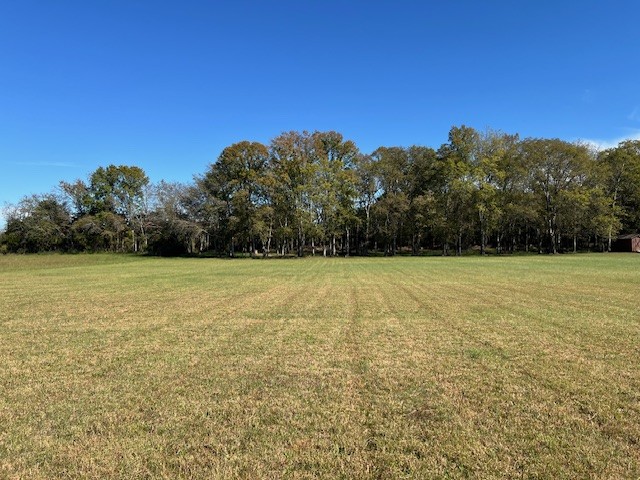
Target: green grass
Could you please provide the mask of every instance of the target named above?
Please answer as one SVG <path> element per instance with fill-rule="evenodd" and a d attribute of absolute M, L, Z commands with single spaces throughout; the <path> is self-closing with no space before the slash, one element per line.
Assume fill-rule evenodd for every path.
<path fill-rule="evenodd" d="M 279 260 L 166 259 L 111 255 L 0 256 L 0 478 L 528 478 L 640 478 L 640 254 L 602 254 L 497 258 L 374 258 Z"/>

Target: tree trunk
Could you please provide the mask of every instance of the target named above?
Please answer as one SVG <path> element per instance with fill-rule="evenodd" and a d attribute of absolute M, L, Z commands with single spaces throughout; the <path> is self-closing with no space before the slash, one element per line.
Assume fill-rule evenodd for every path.
<path fill-rule="evenodd" d="M 304 236 L 302 231 L 302 227 L 303 226 L 299 225 L 298 230 L 298 236 L 297 255 L 298 257 L 302 257 L 304 252 Z"/>
<path fill-rule="evenodd" d="M 370 208 L 368 205 L 366 208 L 366 217 L 365 234 L 364 251 L 364 255 L 368 255 L 369 251 L 370 226 Z"/>
<path fill-rule="evenodd" d="M 536 231 L 538 243 L 538 253 L 541 254 L 543 253 L 543 236 L 540 228 L 539 227 Z"/>
<path fill-rule="evenodd" d="M 349 257 L 350 253 L 350 230 L 348 227 L 344 230 L 346 230 L 346 244 L 345 257 Z"/>
<path fill-rule="evenodd" d="M 480 229 L 480 235 L 481 239 L 480 252 L 483 257 L 486 254 L 485 249 L 486 240 L 485 227 L 484 215 L 480 212 L 479 211 Z"/>
<path fill-rule="evenodd" d="M 419 248 L 420 240 L 420 235 L 416 233 L 414 233 L 412 237 L 412 255 L 417 257 Z"/>

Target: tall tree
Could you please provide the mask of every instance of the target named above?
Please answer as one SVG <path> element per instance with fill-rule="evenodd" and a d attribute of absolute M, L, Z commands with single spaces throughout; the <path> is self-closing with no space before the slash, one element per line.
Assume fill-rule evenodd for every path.
<path fill-rule="evenodd" d="M 437 154 L 431 147 L 413 146 L 407 149 L 408 161 L 408 192 L 409 208 L 407 214 L 407 223 L 410 229 L 412 254 L 417 256 L 423 238 L 428 234 L 433 235 L 437 225 L 437 212 L 435 198 L 435 192 L 438 186 Z"/>
<path fill-rule="evenodd" d="M 225 224 L 229 249 L 229 255 L 233 256 L 236 242 L 249 249 L 251 256 L 256 250 L 257 227 L 258 219 L 257 214 L 259 206 L 265 202 L 262 182 L 268 162 L 268 149 L 262 143 L 244 141 L 231 145 L 223 150 L 216 163 L 212 164 L 204 179 L 204 183 L 212 195 L 223 202 L 225 206 Z"/>
<path fill-rule="evenodd" d="M 500 213 L 496 229 L 496 253 L 503 253 L 505 246 L 505 240 L 509 240 L 507 247 L 513 251 L 519 242 L 524 243 L 524 249 L 529 250 L 529 234 L 530 226 L 536 223 L 536 212 L 532 205 L 531 192 L 529 181 L 529 172 L 524 161 L 524 157 L 521 153 L 521 143 L 517 134 L 513 135 L 505 134 L 502 138 L 503 150 L 501 155 L 497 158 L 496 177 L 497 202 Z M 522 237 L 524 232 L 524 242 Z"/>
<path fill-rule="evenodd" d="M 590 152 L 586 146 L 573 144 L 557 139 L 528 139 L 523 142 L 523 151 L 528 169 L 531 173 L 531 187 L 536 197 L 540 215 L 544 223 L 541 227 L 545 232 L 548 253 L 557 253 L 561 238 L 560 227 L 575 206 L 570 200 L 572 198 L 578 201 L 580 197 L 568 194 L 580 187 L 584 181 L 590 156 Z"/>
<path fill-rule="evenodd" d="M 452 128 L 449 133 L 449 141 L 439 149 L 438 154 L 440 176 L 442 180 L 441 189 L 441 207 L 446 228 L 445 232 L 444 251 L 448 250 L 447 246 L 453 236 L 456 247 L 456 254 L 461 256 L 464 235 L 472 229 L 474 215 L 472 202 L 474 189 L 473 166 L 478 163 L 480 144 L 480 134 L 472 128 L 464 126 Z"/>
<path fill-rule="evenodd" d="M 370 249 L 371 227 L 371 215 L 372 209 L 380 193 L 381 188 L 376 175 L 376 163 L 371 155 L 358 154 L 354 160 L 355 171 L 356 205 L 362 219 L 364 226 L 363 240 L 360 253 L 364 255 L 368 255 Z"/>
<path fill-rule="evenodd" d="M 378 219 L 378 230 L 385 242 L 385 255 L 395 255 L 398 249 L 398 238 L 409 207 L 408 187 L 409 161 L 407 151 L 400 147 L 380 147 L 373 154 L 376 164 L 376 171 L 381 193 L 375 205 L 375 212 Z"/>
<path fill-rule="evenodd" d="M 71 205 L 74 218 L 78 219 L 79 218 L 90 213 L 92 201 L 91 194 L 87 185 L 83 180 L 77 179 L 76 181 L 72 182 L 61 181 L 59 185 L 61 191 Z"/>
<path fill-rule="evenodd" d="M 336 132 L 315 132 L 312 136 L 315 168 L 311 188 L 311 199 L 319 236 L 323 247 L 323 255 L 327 254 L 328 249 L 331 255 L 337 254 L 336 238 L 345 234 L 346 254 L 349 250 L 351 225 L 356 219 L 354 207 L 356 192 L 354 164 L 358 151 L 353 141 L 345 141 L 342 135 Z"/>
<path fill-rule="evenodd" d="M 130 230 L 133 251 L 137 251 L 145 246 L 146 238 L 144 226 L 144 216 L 146 212 L 146 205 L 145 188 L 149 183 L 149 179 L 143 170 L 136 166 L 122 166 L 109 165 L 107 168 L 100 167 L 93 172 L 90 177 L 89 190 L 91 201 L 90 213 L 94 214 L 105 212 L 121 215 L 125 220 Z M 141 239 L 136 238 L 137 233 Z"/>
<path fill-rule="evenodd" d="M 472 156 L 471 173 L 474 186 L 474 196 L 473 201 L 478 220 L 480 241 L 480 254 L 485 256 L 488 238 L 498 226 L 503 212 L 499 200 L 499 184 L 506 174 L 501 168 L 504 163 L 503 158 L 510 155 L 513 137 L 489 130 L 479 136 L 478 153 Z"/>
<path fill-rule="evenodd" d="M 308 237 L 315 235 L 315 228 L 311 186 L 317 166 L 313 161 L 313 139 L 311 134 L 307 132 L 296 132 L 292 131 L 280 135 L 272 140 L 270 146 L 269 165 L 275 180 L 276 187 L 273 192 L 274 208 L 278 223 L 278 230 L 283 254 L 290 239 L 295 245 L 295 249 L 298 256 L 303 256 L 305 244 Z"/>
<path fill-rule="evenodd" d="M 622 142 L 616 147 L 602 151 L 599 155 L 599 163 L 602 169 L 602 182 L 604 191 L 611 199 L 611 210 L 607 239 L 608 250 L 611 250 L 612 237 L 615 235 L 617 226 L 628 232 L 634 232 L 640 230 L 640 140 Z M 622 220 L 622 224 L 616 223 L 618 219 Z"/>

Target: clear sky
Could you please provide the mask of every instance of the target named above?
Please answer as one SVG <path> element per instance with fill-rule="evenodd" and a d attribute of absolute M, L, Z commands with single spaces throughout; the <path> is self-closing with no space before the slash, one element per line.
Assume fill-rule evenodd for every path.
<path fill-rule="evenodd" d="M 442 145 L 451 126 L 464 124 L 482 130 L 488 127 L 527 137 L 558 137 L 566 140 L 587 139 L 605 144 L 640 135 L 640 1 L 624 1 L 346 1 L 263 1 L 19 0 L 0 0 L 0 204 L 17 201 L 26 194 L 50 192 L 60 181 L 85 177 L 99 166 L 126 164 L 141 166 L 153 181 L 188 181 L 205 170 L 225 146 L 244 139 L 266 142 L 285 130 L 336 130 L 355 142 L 363 152 L 370 152 L 379 146 Z"/>

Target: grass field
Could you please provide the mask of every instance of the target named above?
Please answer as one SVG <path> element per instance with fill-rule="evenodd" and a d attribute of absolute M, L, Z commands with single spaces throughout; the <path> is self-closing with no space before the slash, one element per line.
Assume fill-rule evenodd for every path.
<path fill-rule="evenodd" d="M 108 255 L 0 256 L 0 478 L 613 478 L 640 478 L 640 254 L 604 254 L 497 258 L 380 258 L 261 260 L 172 259 Z"/>

